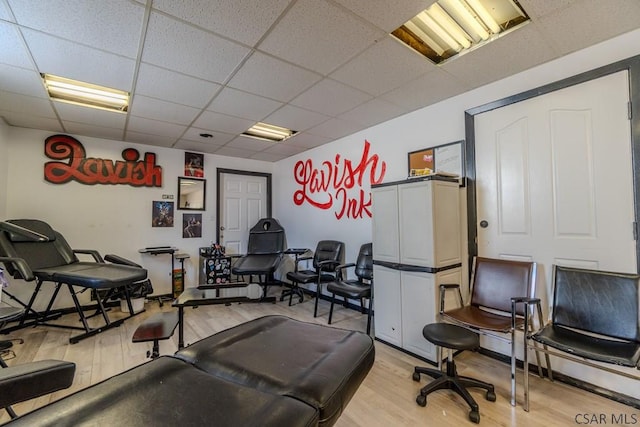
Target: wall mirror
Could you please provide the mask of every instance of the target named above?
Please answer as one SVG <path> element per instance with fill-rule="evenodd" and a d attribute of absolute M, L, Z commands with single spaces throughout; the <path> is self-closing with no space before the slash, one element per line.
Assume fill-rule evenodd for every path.
<path fill-rule="evenodd" d="M 206 180 L 202 179 L 178 177 L 178 209 L 185 210 L 205 210 L 205 202 Z"/>

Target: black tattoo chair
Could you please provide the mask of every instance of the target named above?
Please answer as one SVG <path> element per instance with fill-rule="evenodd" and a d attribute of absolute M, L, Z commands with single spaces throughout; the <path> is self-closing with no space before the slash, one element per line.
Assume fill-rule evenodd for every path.
<path fill-rule="evenodd" d="M 250 280 L 253 280 L 253 276 L 257 276 L 259 284 L 263 287 L 263 295 L 262 300 L 266 299 L 268 285 L 275 283 L 274 274 L 281 262 L 283 254 L 286 249 L 286 241 L 285 230 L 275 218 L 262 218 L 251 228 L 248 243 L 247 254 L 234 261 L 231 269 L 231 273 L 237 276 L 249 276 Z"/>
<path fill-rule="evenodd" d="M 336 295 L 343 297 L 345 307 L 348 299 L 357 299 L 360 301 L 361 311 L 364 315 L 365 311 L 364 299 L 370 300 L 367 311 L 367 334 L 370 333 L 371 320 L 373 309 L 373 265 L 372 242 L 361 245 L 356 263 L 343 264 L 337 267 L 338 275 L 338 280 L 327 284 L 327 289 L 332 295 L 328 323 L 331 324 L 334 305 Z M 354 267 L 354 273 L 357 279 L 346 279 L 343 273 L 347 268 Z"/>
<path fill-rule="evenodd" d="M 16 328 L 37 324 L 83 330 L 84 333 L 71 337 L 69 342 L 73 343 L 118 325 L 141 312 L 135 313 L 131 304 L 129 285 L 145 280 L 148 272 L 143 268 L 106 263 L 96 250 L 73 250 L 60 233 L 54 230 L 44 221 L 29 219 L 20 219 L 0 222 L 0 262 L 4 263 L 7 272 L 17 279 L 37 282 L 34 291 L 26 304 L 5 290 L 6 294 L 26 309 Z M 60 313 L 53 310 L 53 305 L 60 290 L 64 286 L 68 288 L 83 327 L 47 322 L 60 316 Z M 110 321 L 104 304 L 116 295 L 127 301 L 130 315 L 114 321 Z M 56 287 L 43 313 L 34 310 L 34 302 L 44 282 L 53 282 Z M 76 288 L 81 288 L 79 292 L 89 290 L 94 292 L 97 307 L 94 314 L 86 316 L 77 296 Z M 103 326 L 91 327 L 88 322 L 88 317 L 103 316 Z M 93 258 L 93 262 L 80 261 L 75 254 L 86 254 Z"/>
<path fill-rule="evenodd" d="M 314 317 L 317 317 L 318 301 L 322 293 L 322 287 L 325 283 L 336 281 L 337 275 L 336 268 L 344 262 L 344 243 L 339 241 L 331 240 L 323 240 L 318 242 L 313 258 L 313 269 L 305 270 L 299 270 L 296 265 L 296 270 L 287 273 L 287 279 L 291 281 L 290 288 L 283 291 L 279 300 L 283 301 L 285 296 L 289 296 L 289 306 L 292 302 L 292 298 L 294 294 L 299 296 L 299 301 L 303 302 L 303 293 L 298 284 L 303 284 L 316 283 Z M 307 257 L 302 257 L 297 260 L 299 262 L 311 259 Z"/>

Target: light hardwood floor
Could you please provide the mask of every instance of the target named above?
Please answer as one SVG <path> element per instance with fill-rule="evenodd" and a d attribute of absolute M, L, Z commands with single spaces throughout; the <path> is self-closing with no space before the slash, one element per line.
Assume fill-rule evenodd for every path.
<path fill-rule="evenodd" d="M 509 365 L 477 353 L 465 352 L 456 357 L 458 373 L 492 382 L 496 388 L 497 402 L 487 402 L 482 391 L 470 391 L 480 406 L 481 426 L 570 426 L 582 424 L 603 425 L 601 417 L 605 417 L 606 425 L 612 425 L 624 414 L 629 425 L 640 422 L 640 410 L 630 407 L 564 384 L 531 376 L 531 411 L 527 413 L 522 409 L 522 373 L 518 372 L 518 407 L 511 407 L 509 403 L 510 387 Z M 418 383 L 411 379 L 414 366 L 426 364 L 422 361 L 376 341 L 376 359 L 373 367 L 342 415 L 336 425 L 342 427 L 474 425 L 468 419 L 468 408 L 462 399 L 449 390 L 443 390 L 429 396 L 427 406 L 422 408 L 415 403 L 417 393 L 430 379 L 425 377 Z M 15 346 L 16 357 L 8 361 L 9 365 L 44 359 L 59 359 L 75 362 L 77 366 L 73 386 L 66 390 L 14 406 L 17 413 L 22 414 L 147 361 L 146 354 L 152 343 L 131 343 L 132 333 L 142 320 L 156 312 L 174 310 L 167 302 L 161 309 L 156 301 L 145 304 L 146 311 L 118 327 L 72 345 L 67 342 L 72 331 L 41 326 L 14 332 L 11 336 L 24 338 L 25 344 Z M 329 307 L 329 302 L 321 301 L 317 318 L 313 319 L 313 300 L 306 297 L 304 302 L 290 307 L 285 302 L 253 304 L 214 305 L 185 309 L 185 343 L 191 343 L 219 331 L 264 315 L 279 314 L 305 321 L 326 324 Z M 365 331 L 366 316 L 356 311 L 335 306 L 333 327 Z M 161 355 L 171 354 L 177 350 L 177 330 L 173 339 L 160 342 Z M 78 316 L 66 315 L 63 321 L 76 322 Z M 120 308 L 113 308 L 111 315 L 117 317 Z M 3 412 L 0 422 L 7 422 L 8 416 Z M 270 289 L 274 295 L 279 293 L 279 288 L 275 287 Z M 592 422 L 593 413 L 598 417 L 599 423 Z"/>

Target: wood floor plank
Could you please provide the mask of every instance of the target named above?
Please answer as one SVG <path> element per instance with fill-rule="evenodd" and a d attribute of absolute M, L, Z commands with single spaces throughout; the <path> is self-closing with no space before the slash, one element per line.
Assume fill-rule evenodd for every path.
<path fill-rule="evenodd" d="M 431 379 L 424 375 L 419 383 L 412 380 L 413 366 L 425 366 L 424 362 L 376 340 L 376 359 L 373 367 L 336 424 L 341 427 L 472 425 L 468 419 L 468 408 L 462 399 L 451 391 L 442 390 L 428 396 L 426 408 L 418 406 L 415 401 L 418 390 Z M 480 406 L 481 424 L 491 426 L 526 426 L 541 427 L 575 425 L 580 414 L 604 414 L 609 424 L 613 424 L 612 416 L 626 415 L 628 420 L 640 419 L 640 410 L 564 384 L 531 376 L 531 413 L 523 410 L 522 372 L 518 372 L 518 407 L 510 407 L 510 368 L 508 364 L 474 352 L 464 352 L 455 357 L 461 374 L 492 382 L 496 388 L 497 402 L 486 402 L 483 391 L 470 391 Z M 151 349 L 151 343 L 132 343 L 131 338 L 136 327 L 145 319 L 158 312 L 175 310 L 166 302 L 161 308 L 156 301 L 146 303 L 146 311 L 118 326 L 72 345 L 67 342 L 71 333 L 67 330 L 44 327 L 28 328 L 13 332 L 10 336 L 24 338 L 25 344 L 15 346 L 16 358 L 8 361 L 9 365 L 37 360 L 56 358 L 76 362 L 76 374 L 71 388 L 13 407 L 19 415 L 148 361 L 145 353 Z M 314 300 L 305 296 L 305 301 L 288 306 L 288 301 L 272 303 L 252 303 L 203 306 L 185 309 L 185 342 L 191 343 L 225 329 L 265 315 L 276 314 L 323 325 L 327 323 L 329 305 L 327 301 L 320 301 L 318 317 L 313 318 Z M 332 327 L 365 331 L 367 315 L 336 305 Z M 177 350 L 177 331 L 171 339 L 160 342 L 160 354 L 171 354 Z M 77 322 L 77 316 L 66 315 L 64 321 L 71 323 Z M 8 415 L 2 414 L 0 422 L 8 421 Z M 279 295 L 279 288 L 270 290 L 274 296 Z M 116 307 L 110 315 L 116 315 Z"/>

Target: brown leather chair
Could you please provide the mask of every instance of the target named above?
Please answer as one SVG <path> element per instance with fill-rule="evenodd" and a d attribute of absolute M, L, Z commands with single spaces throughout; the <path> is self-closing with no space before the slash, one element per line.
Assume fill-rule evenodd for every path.
<path fill-rule="evenodd" d="M 464 305 L 459 284 L 444 284 L 440 286 L 440 313 L 443 321 L 458 324 L 478 333 L 496 338 L 511 344 L 511 405 L 515 406 L 516 387 L 515 378 L 516 365 L 515 336 L 516 330 L 523 330 L 525 309 L 523 302 L 535 296 L 536 263 L 533 262 L 474 257 L 470 286 L 471 287 L 470 304 Z M 460 307 L 445 311 L 445 292 L 451 289 L 457 289 Z M 542 369 L 537 351 L 539 374 L 542 376 Z M 532 321 L 529 325 L 532 331 L 533 325 Z M 549 360 L 547 355 L 547 366 L 549 366 Z"/>

